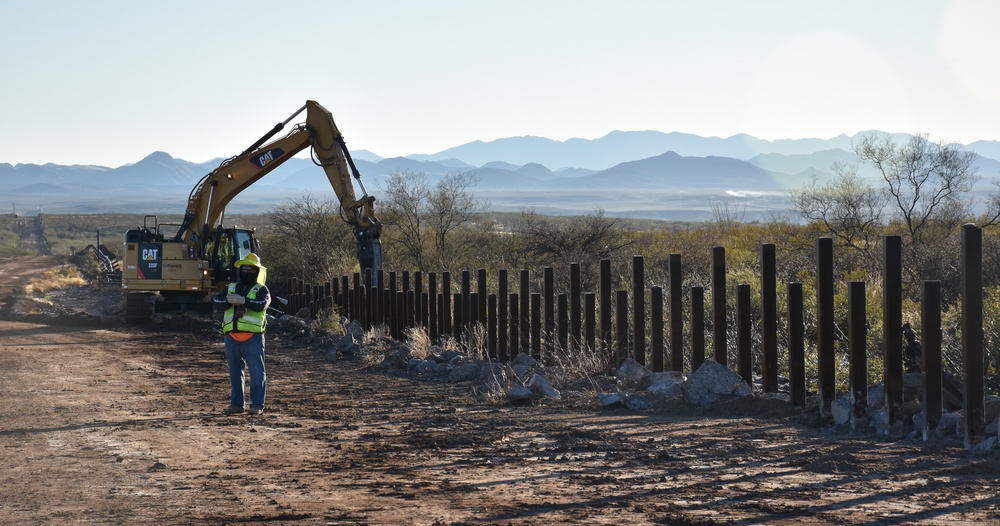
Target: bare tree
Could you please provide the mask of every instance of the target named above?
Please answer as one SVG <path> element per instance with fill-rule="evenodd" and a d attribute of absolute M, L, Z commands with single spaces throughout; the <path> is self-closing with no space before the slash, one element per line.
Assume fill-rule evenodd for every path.
<path fill-rule="evenodd" d="M 925 135 L 914 136 L 905 143 L 897 144 L 891 137 L 869 134 L 855 144 L 853 150 L 858 160 L 873 167 L 878 175 L 879 187 L 875 188 L 859 176 L 855 167 L 842 164 L 832 165 L 836 178 L 823 186 L 816 182 L 792 193 L 793 204 L 804 218 L 819 225 L 843 243 L 863 254 L 871 271 L 878 272 L 880 256 L 878 238 L 886 234 L 899 232 L 910 254 L 906 268 L 911 293 L 918 290 L 919 280 L 932 276 L 944 282 L 945 294 L 953 293 L 956 286 L 957 251 L 954 245 L 955 233 L 960 224 L 972 218 L 974 201 L 970 193 L 979 178 L 974 164 L 978 157 L 974 152 L 965 152 L 958 145 L 930 142 Z M 992 207 L 1000 206 L 1000 197 L 993 197 Z"/>
<path fill-rule="evenodd" d="M 444 269 L 460 262 L 478 250 L 478 242 L 490 229 L 483 215 L 487 208 L 487 203 L 477 200 L 469 189 L 477 182 L 473 173 L 454 173 L 446 175 L 433 187 L 429 184 L 427 174 L 397 173 L 391 175 L 383 203 L 383 222 L 386 226 L 382 241 L 393 244 L 390 252 L 403 251 L 411 264 L 424 271 L 432 264 Z"/>
<path fill-rule="evenodd" d="M 394 253 L 399 254 L 403 251 L 418 269 L 425 269 L 425 226 L 424 221 L 430 202 L 431 191 L 424 173 L 412 174 L 397 171 L 391 174 L 382 201 L 382 222 L 385 227 L 383 238 L 393 243 Z"/>
<path fill-rule="evenodd" d="M 296 277 L 312 283 L 321 283 L 355 270 L 358 266 L 356 241 L 351 227 L 341 219 L 339 202 L 334 199 L 315 199 L 307 194 L 300 199 L 279 205 L 264 215 L 268 226 L 262 233 L 262 257 L 269 269 L 271 277 Z"/>
<path fill-rule="evenodd" d="M 436 262 L 441 269 L 449 268 L 477 249 L 475 245 L 479 236 L 485 234 L 489 229 L 475 229 L 471 238 L 459 243 L 451 242 L 459 230 L 471 226 L 481 220 L 488 206 L 486 202 L 477 200 L 469 189 L 476 184 L 476 178 L 472 172 L 448 174 L 438 183 L 430 196 L 428 215 L 428 226 L 433 234 Z"/>
<path fill-rule="evenodd" d="M 885 189 L 887 196 L 905 227 L 913 247 L 918 248 L 925 242 L 925 233 L 931 220 L 941 224 L 949 231 L 971 216 L 972 200 L 965 196 L 980 179 L 973 165 L 978 158 L 978 154 L 961 150 L 957 145 L 930 142 L 925 135 L 914 135 L 906 145 L 898 145 L 888 136 L 880 137 L 873 133 L 863 138 L 854 147 L 854 152 L 858 159 L 873 166 L 887 185 Z"/>
<path fill-rule="evenodd" d="M 803 188 L 791 191 L 791 202 L 800 215 L 809 221 L 818 223 L 844 246 L 852 248 L 870 261 L 877 258 L 875 249 L 883 221 L 883 213 L 886 202 L 884 195 L 857 175 L 855 167 L 841 163 L 835 163 L 832 168 L 836 174 L 836 178 L 822 185 L 816 176 Z"/>

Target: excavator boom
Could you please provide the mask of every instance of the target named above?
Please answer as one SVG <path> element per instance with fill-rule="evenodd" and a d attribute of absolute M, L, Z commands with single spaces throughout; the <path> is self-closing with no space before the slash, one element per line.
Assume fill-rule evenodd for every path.
<path fill-rule="evenodd" d="M 308 147 L 312 148 L 312 160 L 323 168 L 339 200 L 342 219 L 355 228 L 355 234 L 359 242 L 358 253 L 362 271 L 371 268 L 374 272 L 381 268 L 380 224 L 374 213 L 374 197 L 364 194 L 360 199 L 355 196 L 352 174 L 360 183 L 360 175 L 330 112 L 318 103 L 311 100 L 239 155 L 226 160 L 217 168 L 202 178 L 190 194 L 185 217 L 174 239 L 187 244 L 199 255 L 204 255 L 211 230 L 219 224 L 227 204 L 241 192 L 289 159 Z M 306 111 L 306 122 L 295 125 L 291 132 L 282 138 L 266 143 L 302 111 Z"/>

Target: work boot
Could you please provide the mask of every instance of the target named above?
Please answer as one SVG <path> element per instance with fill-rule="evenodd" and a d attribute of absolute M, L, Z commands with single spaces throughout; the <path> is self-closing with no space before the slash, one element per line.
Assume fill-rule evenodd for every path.
<path fill-rule="evenodd" d="M 224 414 L 228 416 L 245 412 L 245 409 L 242 407 L 231 405 L 224 410 Z"/>
<path fill-rule="evenodd" d="M 248 414 L 253 416 L 262 414 L 263 412 L 263 408 L 258 406 L 251 406 L 249 410 L 248 409 Z"/>

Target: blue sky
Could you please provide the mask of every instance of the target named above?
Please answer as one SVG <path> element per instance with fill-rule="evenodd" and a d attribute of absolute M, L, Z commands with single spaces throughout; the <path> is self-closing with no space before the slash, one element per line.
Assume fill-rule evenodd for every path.
<path fill-rule="evenodd" d="M 0 42 L 3 73 L 0 91 L 0 163 L 92 164 L 115 167 L 137 161 L 156 150 L 194 162 L 235 155 L 312 98 L 330 109 L 352 150 L 366 149 L 385 157 L 434 152 L 476 140 L 532 135 L 557 139 L 600 137 L 613 130 L 653 130 L 725 137 L 744 132 L 765 139 L 828 137 L 873 129 L 928 134 L 933 141 L 1000 140 L 1000 33 L 993 27 L 1000 18 L 1000 1 L 963 1 L 633 0 L 468 0 L 270 1 L 0 0 L 5 20 Z"/>

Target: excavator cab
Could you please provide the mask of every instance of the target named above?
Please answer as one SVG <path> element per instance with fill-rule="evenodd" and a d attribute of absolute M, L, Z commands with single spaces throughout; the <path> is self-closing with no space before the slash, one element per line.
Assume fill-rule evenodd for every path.
<path fill-rule="evenodd" d="M 215 234 L 210 241 L 206 251 L 211 262 L 211 270 L 214 283 L 226 283 L 238 281 L 238 276 L 234 264 L 255 250 L 258 245 L 253 230 L 234 228 L 224 228 L 220 226 L 215 230 Z"/>

